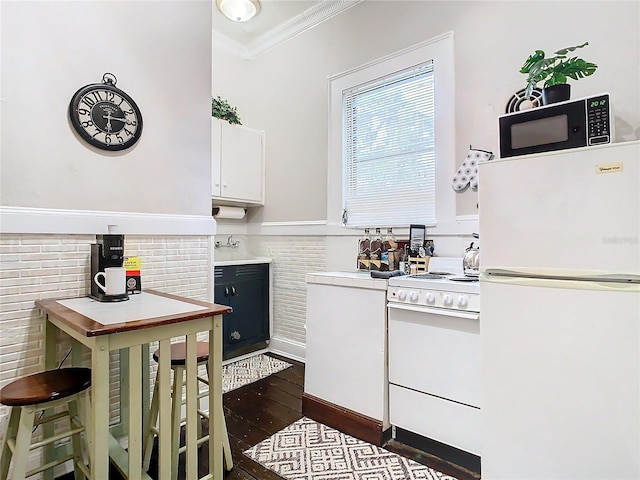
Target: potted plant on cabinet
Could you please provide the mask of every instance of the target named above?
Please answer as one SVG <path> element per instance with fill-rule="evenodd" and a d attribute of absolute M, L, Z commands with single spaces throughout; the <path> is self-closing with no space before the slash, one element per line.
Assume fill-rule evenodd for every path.
<path fill-rule="evenodd" d="M 519 72 L 528 75 L 525 95 L 530 96 L 534 88 L 539 82 L 545 82 L 542 91 L 542 100 L 544 105 L 570 99 L 570 85 L 566 82 L 569 78 L 576 80 L 593 74 L 597 70 L 597 65 L 577 57 L 566 58 L 568 53 L 587 46 L 588 41 L 580 45 L 564 48 L 555 52 L 553 57 L 546 58 L 545 51 L 537 50 L 529 56 Z"/>
<path fill-rule="evenodd" d="M 227 100 L 223 99 L 219 96 L 215 98 L 212 97 L 212 116 L 220 119 L 225 120 L 230 124 L 234 124 L 241 125 L 241 122 L 237 112 L 237 108 L 230 105 Z"/>

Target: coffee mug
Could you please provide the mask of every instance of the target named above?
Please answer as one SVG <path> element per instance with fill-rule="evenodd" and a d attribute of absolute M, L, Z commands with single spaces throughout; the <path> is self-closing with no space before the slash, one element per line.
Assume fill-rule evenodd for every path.
<path fill-rule="evenodd" d="M 94 277 L 94 281 L 101 290 L 107 295 L 120 295 L 126 293 L 126 275 L 124 267 L 107 267 L 104 272 L 100 271 Z M 104 285 L 99 282 L 99 277 L 104 277 L 105 284 Z"/>

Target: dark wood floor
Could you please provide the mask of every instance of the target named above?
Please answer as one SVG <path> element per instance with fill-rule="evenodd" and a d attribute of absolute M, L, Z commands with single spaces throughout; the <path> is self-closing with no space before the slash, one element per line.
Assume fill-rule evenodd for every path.
<path fill-rule="evenodd" d="M 234 464 L 234 468 L 225 474 L 225 480 L 281 480 L 281 477 L 266 469 L 244 456 L 242 452 L 274 434 L 302 417 L 302 397 L 304 382 L 304 364 L 286 358 L 272 355 L 293 364 L 292 367 L 263 379 L 230 392 L 224 395 L 224 408 Z M 383 447 L 389 450 L 413 459 L 420 463 L 462 480 L 478 480 L 478 474 L 398 442 L 392 440 Z M 206 469 L 208 464 L 207 448 L 200 448 L 200 464 Z M 152 467 L 148 473 L 154 478 L 158 478 L 154 465 L 158 460 L 152 457 Z M 110 480 L 119 480 L 123 478 L 114 470 L 110 476 Z M 183 463 L 180 467 L 179 479 L 185 479 Z M 61 480 L 73 480 L 73 474 L 64 476 Z M 200 475 L 207 474 L 205 469 Z M 181 464 L 185 456 L 181 455 Z"/>

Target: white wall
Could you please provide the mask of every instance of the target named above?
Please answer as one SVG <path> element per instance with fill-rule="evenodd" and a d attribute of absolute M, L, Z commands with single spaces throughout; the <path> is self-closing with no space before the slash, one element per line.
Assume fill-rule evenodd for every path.
<path fill-rule="evenodd" d="M 518 72 L 526 57 L 537 48 L 548 52 L 589 41 L 590 45 L 575 53 L 600 67 L 593 76 L 572 83 L 572 98 L 608 91 L 616 112 L 616 142 L 640 138 L 640 80 L 638 52 L 640 48 L 640 3 L 636 1 L 400 1 L 366 0 L 335 17 L 299 35 L 238 68 L 238 61 L 214 49 L 214 63 L 219 74 L 213 77 L 213 90 L 237 105 L 246 125 L 266 130 L 266 205 L 249 216 L 249 222 L 286 222 L 326 220 L 328 77 L 452 30 L 455 38 L 456 98 L 456 155 L 447 161 L 455 163 L 454 172 L 465 157 L 470 145 L 498 152 L 497 120 L 510 96 L 524 86 L 524 76 Z M 457 215 L 477 215 L 477 194 L 469 190 L 457 196 Z M 446 178 L 437 181 L 451 182 Z"/>
<path fill-rule="evenodd" d="M 218 222 L 220 234 L 248 235 L 247 241 L 254 253 L 273 256 L 275 265 L 287 258 L 287 268 L 275 271 L 274 282 L 298 293 L 306 289 L 301 273 L 316 271 L 354 270 L 358 232 L 331 224 L 332 213 L 327 211 L 328 155 L 328 78 L 450 31 L 454 34 L 456 154 L 444 160 L 452 163 L 454 173 L 467 155 L 469 146 L 499 152 L 497 121 L 511 95 L 525 86 L 525 76 L 518 71 L 528 56 L 538 48 L 550 52 L 587 41 L 591 44 L 578 52 L 579 56 L 600 66 L 593 76 L 572 83 L 572 98 L 609 91 L 615 111 L 616 142 L 640 139 L 640 28 L 640 1 L 442 1 L 367 0 L 248 61 L 213 47 L 213 92 L 237 106 L 244 125 L 266 131 L 266 206 L 250 209 L 244 222 Z M 428 229 L 428 237 L 434 239 L 437 255 L 462 257 L 474 231 L 478 231 L 477 193 L 470 191 L 455 195 L 457 219 L 442 229 Z M 274 300 L 274 346 L 282 353 L 303 357 L 304 312 L 298 299 L 282 295 Z M 307 242 L 317 246 L 322 262 L 312 261 L 298 254 Z M 398 238 L 408 238 L 408 229 L 393 229 Z M 436 181 L 450 184 L 451 178 L 440 178 Z"/>
<path fill-rule="evenodd" d="M 211 1 L 177 1 L 0 2 L 2 40 L 0 205 L 4 206 L 196 215 L 211 215 L 210 134 L 211 60 Z M 117 86 L 129 94 L 141 109 L 144 122 L 142 137 L 133 148 L 119 152 L 106 152 L 93 148 L 77 137 L 68 119 L 67 109 L 74 91 L 87 84 L 100 83 L 105 72 L 111 72 L 118 78 Z"/>

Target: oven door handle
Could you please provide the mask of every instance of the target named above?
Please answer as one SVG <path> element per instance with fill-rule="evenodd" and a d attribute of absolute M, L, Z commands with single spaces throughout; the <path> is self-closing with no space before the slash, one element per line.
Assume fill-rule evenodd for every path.
<path fill-rule="evenodd" d="M 479 313 L 475 312 L 469 312 L 458 310 L 451 310 L 415 305 L 411 305 L 389 302 L 387 305 L 389 309 L 395 309 L 437 315 L 452 316 L 450 317 L 463 318 L 473 320 L 479 320 Z"/>

